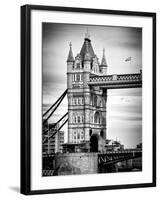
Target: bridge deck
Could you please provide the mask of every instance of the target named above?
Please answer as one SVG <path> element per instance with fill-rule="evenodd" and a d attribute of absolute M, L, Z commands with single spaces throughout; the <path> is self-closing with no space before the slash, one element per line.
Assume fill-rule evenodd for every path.
<path fill-rule="evenodd" d="M 142 75 L 141 73 L 137 73 L 135 74 L 121 74 L 115 75 L 117 74 L 111 75 L 107 75 L 103 76 L 93 75 L 90 76 L 90 82 L 89 80 L 88 85 L 93 86 L 101 86 L 99 87 L 109 89 L 126 88 L 135 88 L 142 87 Z"/>

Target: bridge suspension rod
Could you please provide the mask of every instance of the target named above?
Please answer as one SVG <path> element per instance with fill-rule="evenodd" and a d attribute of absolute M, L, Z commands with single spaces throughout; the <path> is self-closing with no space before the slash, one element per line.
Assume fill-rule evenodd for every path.
<path fill-rule="evenodd" d="M 67 91 L 67 88 L 64 92 L 56 101 L 43 115 L 43 118 L 55 105 L 59 102 L 57 101 L 61 101 L 60 100 L 64 95 L 66 95 Z"/>
<path fill-rule="evenodd" d="M 65 118 L 68 114 L 68 112 L 60 118 L 53 126 L 53 127 L 50 128 L 43 132 L 44 135 L 46 133 L 53 128 L 55 128 L 59 122 Z"/>
<path fill-rule="evenodd" d="M 54 104 L 55 106 L 51 113 L 49 115 L 43 122 L 43 125 L 47 120 L 48 122 L 48 120 L 52 115 L 60 104 L 64 98 L 67 92 L 67 89 L 56 102 L 57 104 L 58 105 Z M 53 107 L 53 105 L 51 106 L 52 108 L 49 109 L 51 110 Z M 58 101 L 59 101 L 59 102 L 58 103 Z M 49 112 L 49 111 L 48 110 L 48 112 Z"/>

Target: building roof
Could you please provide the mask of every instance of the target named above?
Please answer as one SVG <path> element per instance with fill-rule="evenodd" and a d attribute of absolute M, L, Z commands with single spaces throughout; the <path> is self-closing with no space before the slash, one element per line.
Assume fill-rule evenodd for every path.
<path fill-rule="evenodd" d="M 95 57 L 95 55 L 91 42 L 92 41 L 88 38 L 90 37 L 85 37 L 83 45 L 81 49 L 80 53 L 82 60 L 91 60 L 91 58 Z"/>
<path fill-rule="evenodd" d="M 74 60 L 72 49 L 72 45 L 70 41 L 69 47 L 70 46 L 69 54 L 68 55 L 67 62 L 73 62 Z"/>

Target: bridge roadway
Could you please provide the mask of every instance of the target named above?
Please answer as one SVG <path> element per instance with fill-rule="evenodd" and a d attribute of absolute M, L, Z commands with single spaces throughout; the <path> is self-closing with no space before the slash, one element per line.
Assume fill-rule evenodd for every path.
<path fill-rule="evenodd" d="M 91 75 L 90 78 L 90 82 L 89 80 L 88 85 L 93 86 L 100 86 L 101 88 L 108 89 L 128 88 L 137 88 L 142 87 L 142 73 L 136 73 L 134 74 L 117 74 L 101 76 L 97 75 Z"/>
<path fill-rule="evenodd" d="M 113 165 L 116 163 L 140 157 L 142 157 L 142 150 L 140 149 L 129 149 L 131 150 L 113 151 L 109 151 L 105 153 L 96 152 L 78 153 L 68 153 L 62 154 L 64 153 L 50 154 L 43 154 L 43 168 L 42 172 L 43 176 L 54 176 L 58 174 L 58 170 L 60 169 L 59 163 L 57 166 L 55 161 L 56 159 L 56 157 L 65 157 L 64 161 L 65 163 L 67 159 L 71 166 L 74 163 L 70 162 L 74 160 L 75 169 L 77 167 L 81 168 L 82 174 L 85 172 L 83 172 L 85 168 L 85 167 L 89 166 L 87 173 L 97 173 L 97 166 L 100 167 Z M 87 164 L 86 162 L 86 158 L 88 159 Z M 53 162 L 55 166 L 53 169 L 53 164 Z M 93 167 L 91 168 L 90 169 L 90 164 Z M 92 156 L 88 157 L 90 153 L 90 155 Z M 63 164 L 62 162 L 61 160 L 61 164 Z M 83 157 L 84 159 L 81 158 Z M 96 158 L 96 163 L 95 161 Z M 86 157 L 85 155 L 86 153 Z M 71 157 L 71 161 L 70 159 Z M 84 161 L 85 159 L 85 163 Z"/>
<path fill-rule="evenodd" d="M 136 149 L 129 149 L 129 150 L 113 151 L 108 151 L 104 153 L 96 152 L 95 153 L 98 154 L 98 163 L 99 165 L 104 164 L 112 164 L 126 160 L 132 159 L 140 157 L 142 157 L 142 150 Z M 55 156 L 59 154 L 43 154 L 43 158 L 54 159 Z M 91 152 L 92 153 L 93 155 L 93 152 Z M 58 153 L 61 154 L 63 153 Z M 68 154 L 70 153 L 65 153 Z"/>
<path fill-rule="evenodd" d="M 101 165 L 103 164 L 107 165 L 112 164 L 123 161 L 136 158 L 141 157 L 142 157 L 142 150 L 134 149 L 135 150 L 130 150 L 114 151 L 108 151 L 105 153 L 98 153 L 98 164 Z"/>

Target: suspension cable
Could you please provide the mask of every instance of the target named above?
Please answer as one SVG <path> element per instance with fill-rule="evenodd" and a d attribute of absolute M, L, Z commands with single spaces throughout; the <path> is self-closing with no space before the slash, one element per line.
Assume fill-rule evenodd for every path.
<path fill-rule="evenodd" d="M 45 133 L 53 128 L 55 128 L 59 122 L 65 118 L 68 114 L 68 112 L 60 118 L 53 126 L 53 127 L 50 128 L 43 132 L 44 135 Z"/>
<path fill-rule="evenodd" d="M 67 91 L 67 88 L 64 92 L 56 101 L 43 115 L 43 117 L 53 108 L 64 95 L 66 95 Z"/>
<path fill-rule="evenodd" d="M 52 115 L 60 104 L 64 98 L 66 94 L 66 91 L 62 96 L 58 103 L 49 115 L 43 122 L 43 125 L 47 120 L 48 122 L 48 120 Z"/>

